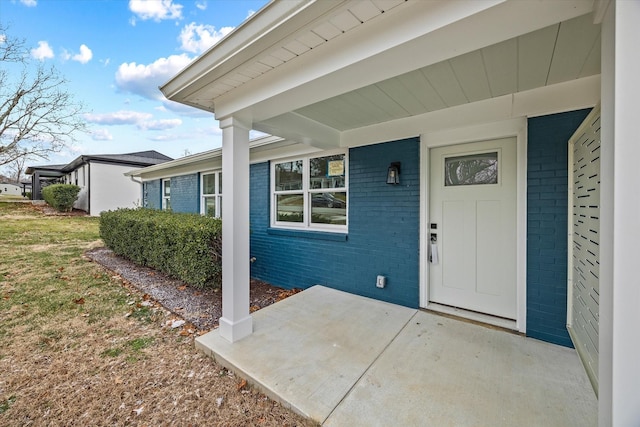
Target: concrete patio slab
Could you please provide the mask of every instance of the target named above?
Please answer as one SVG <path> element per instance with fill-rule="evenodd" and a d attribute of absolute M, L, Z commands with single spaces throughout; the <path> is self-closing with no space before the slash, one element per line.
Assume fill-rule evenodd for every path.
<path fill-rule="evenodd" d="M 511 333 L 382 302 L 319 286 L 315 286 L 278 303 L 254 313 L 254 334 L 233 344 L 221 338 L 216 330 L 196 339 L 196 346 L 286 406 L 327 426 L 379 425 L 460 426 L 588 426 L 597 424 L 597 400 L 574 350 L 522 337 Z"/>
<path fill-rule="evenodd" d="M 320 286 L 315 286 L 254 313 L 254 334 L 233 344 L 220 337 L 216 330 L 196 339 L 196 347 L 215 358 L 219 363 L 246 378 L 249 382 L 258 386 L 268 395 L 303 415 L 318 421 L 324 421 L 384 349 L 403 328 L 417 311 L 412 309 L 354 295 Z"/>
<path fill-rule="evenodd" d="M 431 426 L 585 426 L 597 425 L 597 400 L 574 350 L 526 338 L 521 336 L 419 311 L 367 372 L 323 425 L 330 426 L 346 426 L 361 425 L 362 420 L 372 420 L 375 425 Z"/>

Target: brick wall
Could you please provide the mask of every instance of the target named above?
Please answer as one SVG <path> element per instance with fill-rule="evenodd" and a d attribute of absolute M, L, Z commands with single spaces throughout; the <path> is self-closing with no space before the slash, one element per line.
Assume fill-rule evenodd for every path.
<path fill-rule="evenodd" d="M 251 255 L 257 259 L 252 265 L 251 275 L 279 286 L 306 288 L 315 284 L 319 284 L 361 295 L 416 308 L 419 303 L 419 157 L 419 138 L 404 140 L 351 149 L 349 153 L 349 229 L 347 234 L 320 233 L 274 230 L 269 228 L 270 184 L 268 163 L 251 165 L 251 205 L 250 210 L 251 232 Z M 396 186 L 386 184 L 387 169 L 391 161 L 401 161 L 401 184 Z M 387 276 L 387 287 L 382 289 L 375 288 L 376 276 L 381 274 Z"/>
<path fill-rule="evenodd" d="M 155 209 L 161 209 L 162 204 L 161 191 L 161 180 L 156 180 L 148 181 L 143 183 L 143 199 L 144 207 Z"/>
<path fill-rule="evenodd" d="M 199 213 L 199 203 L 200 199 L 199 194 L 200 190 L 199 185 L 199 174 L 194 174 L 171 177 L 171 207 L 173 212 L 192 213 Z"/>
<path fill-rule="evenodd" d="M 527 230 L 527 335 L 536 338 L 561 345 L 572 346 L 566 327 L 567 283 L 567 268 L 568 164 L 568 140 L 587 115 L 590 110 L 581 110 L 528 119 L 528 125 Z"/>

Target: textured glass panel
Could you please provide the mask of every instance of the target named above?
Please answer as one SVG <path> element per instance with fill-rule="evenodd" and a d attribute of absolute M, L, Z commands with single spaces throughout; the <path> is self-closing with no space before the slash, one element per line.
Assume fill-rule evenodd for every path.
<path fill-rule="evenodd" d="M 216 215 L 216 201 L 214 197 L 206 197 L 205 200 L 205 215 L 209 217 L 215 217 Z"/>
<path fill-rule="evenodd" d="M 203 175 L 202 187 L 202 191 L 204 195 L 208 195 L 215 194 L 215 174 L 206 174 L 208 175 Z"/>
<path fill-rule="evenodd" d="M 311 193 L 311 202 L 312 206 L 311 211 L 311 222 L 316 223 L 342 225 L 346 225 L 347 215 L 347 205 L 346 192 L 327 192 L 323 193 Z"/>
<path fill-rule="evenodd" d="M 289 162 L 275 164 L 275 191 L 302 190 L 303 177 L 303 161 L 300 160 Z"/>
<path fill-rule="evenodd" d="M 451 157 L 445 159 L 445 186 L 475 185 L 490 184 L 497 184 L 498 180 L 498 153 L 495 152 L 481 154 Z"/>
<path fill-rule="evenodd" d="M 310 189 L 331 188 L 345 188 L 345 158 L 344 154 L 339 154 L 337 155 L 314 158 L 310 159 Z"/>
<path fill-rule="evenodd" d="M 285 195 L 276 195 L 277 221 L 294 222 L 299 223 L 303 222 L 303 194 L 287 194 Z"/>

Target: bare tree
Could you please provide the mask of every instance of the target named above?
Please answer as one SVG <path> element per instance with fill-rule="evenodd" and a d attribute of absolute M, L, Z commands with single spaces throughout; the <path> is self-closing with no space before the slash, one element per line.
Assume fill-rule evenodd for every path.
<path fill-rule="evenodd" d="M 0 166 L 25 157 L 47 159 L 49 154 L 57 152 L 75 139 L 75 133 L 87 131 L 86 124 L 82 118 L 83 105 L 75 100 L 66 87 L 68 81 L 53 67 L 46 67 L 41 63 L 34 64 L 29 58 L 29 53 L 23 40 L 12 38 L 6 35 L 6 28 L 0 24 Z"/>
<path fill-rule="evenodd" d="M 17 183 L 21 182 L 24 176 L 24 173 L 26 169 L 26 163 L 30 158 L 27 156 L 22 156 L 17 158 L 13 161 L 6 164 L 5 170 L 9 173 L 8 178 Z"/>

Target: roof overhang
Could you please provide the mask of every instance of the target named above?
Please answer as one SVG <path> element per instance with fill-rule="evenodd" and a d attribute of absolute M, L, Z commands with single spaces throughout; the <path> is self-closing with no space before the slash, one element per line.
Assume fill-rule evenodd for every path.
<path fill-rule="evenodd" d="M 322 148 L 345 146 L 345 135 L 368 127 L 513 95 L 537 90 L 578 80 L 589 86 L 591 77 L 600 75 L 599 26 L 593 22 L 594 1 L 590 0 L 541 0 L 536 2 L 511 0 L 438 1 L 400 0 L 274 0 L 160 88 L 168 99 L 215 113 L 217 119 L 235 116 L 251 123 L 253 129 Z"/>
<path fill-rule="evenodd" d="M 222 155 L 222 148 L 217 148 L 205 152 L 199 153 L 148 167 L 128 171 L 123 175 L 139 178 L 145 181 L 209 171 L 221 170 L 222 165 L 221 161 Z M 274 158 L 316 152 L 318 148 L 273 136 L 266 136 L 250 141 L 250 163 L 259 163 Z"/>

